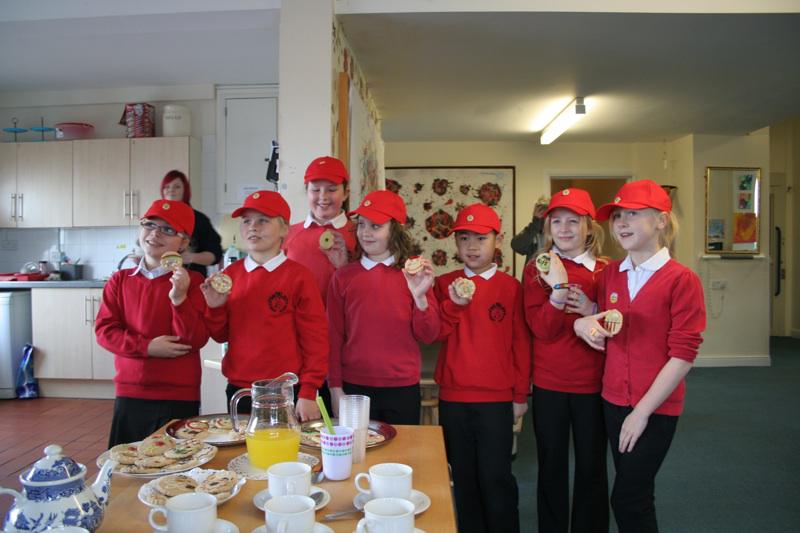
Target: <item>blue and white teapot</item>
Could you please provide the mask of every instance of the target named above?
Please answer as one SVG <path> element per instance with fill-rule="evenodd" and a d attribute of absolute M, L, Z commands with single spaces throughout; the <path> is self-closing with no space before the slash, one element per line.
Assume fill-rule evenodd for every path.
<path fill-rule="evenodd" d="M 62 525 L 71 525 L 83 527 L 93 532 L 100 526 L 108 500 L 112 472 L 117 463 L 111 459 L 106 462 L 90 487 L 85 484 L 86 467 L 62 455 L 62 448 L 57 445 L 51 445 L 44 448 L 45 457 L 39 460 L 28 470 L 22 473 L 19 478 L 23 486 L 23 493 L 0 487 L 0 494 L 10 494 L 16 499 L 6 515 L 3 530 L 7 532 L 39 532 Z"/>

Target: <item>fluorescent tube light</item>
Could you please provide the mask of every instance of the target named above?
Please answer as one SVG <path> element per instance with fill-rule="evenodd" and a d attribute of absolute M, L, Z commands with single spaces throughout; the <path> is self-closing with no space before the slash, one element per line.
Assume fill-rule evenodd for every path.
<path fill-rule="evenodd" d="M 541 145 L 548 145 L 558 138 L 561 134 L 586 115 L 586 108 L 583 97 L 577 97 L 565 108 L 543 129 L 540 140 Z"/>

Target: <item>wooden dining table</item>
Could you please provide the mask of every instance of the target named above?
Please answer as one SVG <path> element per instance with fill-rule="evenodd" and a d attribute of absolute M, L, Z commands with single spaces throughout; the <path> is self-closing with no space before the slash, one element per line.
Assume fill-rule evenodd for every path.
<path fill-rule="evenodd" d="M 325 480 L 317 484 L 331 495 L 331 502 L 316 512 L 316 519 L 338 532 L 353 532 L 361 515 L 352 515 L 346 519 L 324 522 L 322 515 L 352 508 L 354 496 L 358 493 L 353 481 L 356 473 L 365 472 L 374 464 L 390 462 L 409 464 L 413 469 L 413 487 L 427 495 L 431 501 L 430 508 L 416 516 L 415 527 L 427 533 L 456 533 L 455 515 L 442 431 L 440 426 L 412 426 L 398 425 L 396 437 L 380 446 L 368 449 L 365 461 L 353 465 L 350 478 L 342 481 Z M 151 509 L 138 499 L 139 488 L 150 480 L 115 474 L 112 479 L 110 498 L 99 533 L 118 533 L 151 531 L 147 517 Z M 248 533 L 265 524 L 265 514 L 253 504 L 253 495 L 267 488 L 267 480 L 248 479 L 238 494 L 218 507 L 218 517 L 234 523 L 241 533 Z M 226 469 L 229 461 L 246 452 L 244 445 L 219 447 L 216 456 L 201 468 Z M 300 449 L 319 457 L 319 450 Z"/>

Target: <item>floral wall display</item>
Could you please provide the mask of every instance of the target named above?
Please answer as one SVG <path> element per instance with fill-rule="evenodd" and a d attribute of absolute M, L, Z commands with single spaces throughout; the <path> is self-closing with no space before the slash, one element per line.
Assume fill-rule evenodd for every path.
<path fill-rule="evenodd" d="M 514 275 L 514 257 L 510 242 L 513 235 L 514 223 L 515 167 L 386 167 L 386 188 L 399 194 L 405 201 L 408 213 L 407 225 L 416 244 L 418 255 L 423 255 L 433 263 L 436 276 L 464 266 L 456 252 L 455 240 L 450 234 L 458 212 L 461 208 L 480 201 L 496 210 L 502 222 L 503 242 L 496 252 L 495 261 L 501 271 Z"/>
<path fill-rule="evenodd" d="M 371 191 L 384 188 L 384 145 L 382 137 L 380 117 L 364 76 L 354 56 L 341 27 L 334 21 L 332 37 L 333 41 L 333 60 L 334 76 L 332 106 L 332 154 L 346 161 L 351 180 L 350 185 L 350 206 L 356 206 L 364 196 Z M 350 83 L 344 86 L 339 82 L 339 73 L 346 73 Z M 349 94 L 343 99 L 339 93 L 343 90 L 348 90 Z M 341 125 L 345 125 L 348 131 L 340 132 Z M 347 146 L 342 146 L 341 138 L 346 139 Z M 342 102 L 347 102 L 347 109 L 342 109 Z"/>

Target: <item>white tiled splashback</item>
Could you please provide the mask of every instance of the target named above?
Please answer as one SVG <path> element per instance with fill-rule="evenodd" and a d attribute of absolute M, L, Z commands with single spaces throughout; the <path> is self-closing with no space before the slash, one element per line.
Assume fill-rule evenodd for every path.
<path fill-rule="evenodd" d="M 69 260 L 77 260 L 84 265 L 83 279 L 100 279 L 112 275 L 121 259 L 135 248 L 138 231 L 138 227 L 123 227 L 44 229 L 8 229 L 0 230 L 0 272 L 19 272 L 26 262 L 49 261 L 51 271 L 57 268 L 55 262 L 59 255 L 59 249 Z M 128 262 L 123 267 L 130 267 L 132 263 Z"/>

